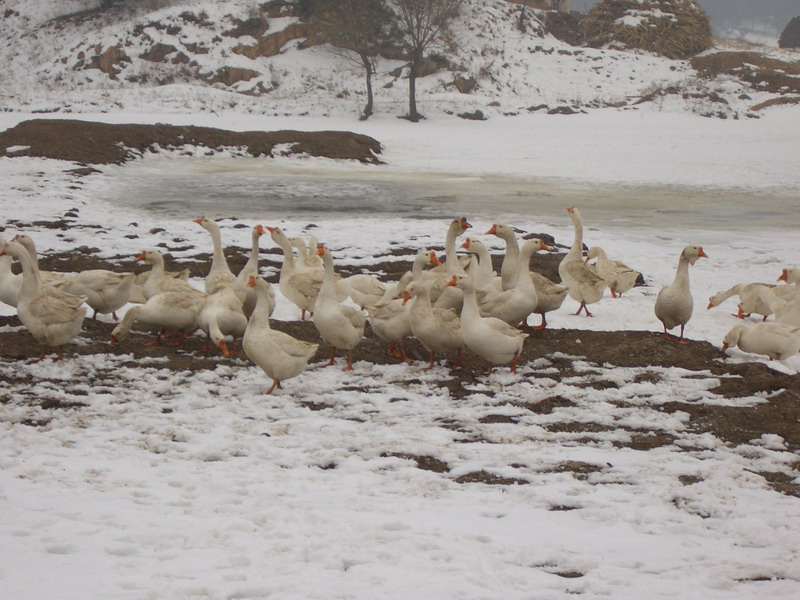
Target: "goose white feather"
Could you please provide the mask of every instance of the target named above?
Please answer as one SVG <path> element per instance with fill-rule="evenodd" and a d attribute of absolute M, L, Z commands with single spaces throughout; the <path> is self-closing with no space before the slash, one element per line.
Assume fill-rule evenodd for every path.
<path fill-rule="evenodd" d="M 284 332 L 272 329 L 270 325 L 270 304 L 268 283 L 259 276 L 252 275 L 246 285 L 256 291 L 256 305 L 249 319 L 242 342 L 244 350 L 248 357 L 272 379 L 272 385 L 265 393 L 270 394 L 277 388 L 282 390 L 282 381 L 295 377 L 305 371 L 309 361 L 317 351 L 319 345 L 299 340 Z"/>
<path fill-rule="evenodd" d="M 350 306 L 342 304 L 339 299 L 332 258 L 329 250 L 320 244 L 318 248 L 318 254 L 322 257 L 324 272 L 324 278 L 313 308 L 313 321 L 322 339 L 330 348 L 330 359 L 328 366 L 334 363 L 336 349 L 347 350 L 347 363 L 346 370 L 353 370 L 352 361 L 352 351 L 362 340 L 367 319 L 366 315 Z"/>
<path fill-rule="evenodd" d="M 0 255 L 9 254 L 21 263 L 23 279 L 18 298 L 17 307 L 18 318 L 41 346 L 58 348 L 57 360 L 63 359 L 63 346 L 75 338 L 81 329 L 86 310 L 82 305 L 87 297 L 73 295 L 51 286 L 43 286 L 37 265 L 25 247 L 19 242 L 12 241 L 3 244 Z M 43 360 L 45 353 L 43 349 L 39 360 Z"/>
<path fill-rule="evenodd" d="M 680 254 L 675 277 L 672 283 L 658 292 L 654 309 L 655 315 L 663 324 L 665 337 L 673 337 L 667 332 L 679 325 L 680 329 L 679 341 L 684 342 L 683 338 L 685 326 L 691 318 L 693 311 L 693 299 L 690 288 L 689 273 L 689 266 L 694 264 L 701 257 L 708 257 L 701 246 L 691 245 L 685 247 Z"/>

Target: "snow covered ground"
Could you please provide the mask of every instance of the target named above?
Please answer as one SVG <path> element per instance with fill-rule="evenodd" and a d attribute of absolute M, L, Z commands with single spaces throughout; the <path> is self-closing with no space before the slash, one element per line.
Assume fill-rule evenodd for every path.
<path fill-rule="evenodd" d="M 132 366 L 122 357 L 101 354 L 30 365 L 3 359 L 0 366 L 0 528 L 2 596 L 15 599 L 376 598 L 601 598 L 794 599 L 800 594 L 800 502 L 771 489 L 757 472 L 790 472 L 798 457 L 775 435 L 737 446 L 687 429 L 688 414 L 659 411 L 668 401 L 746 406 L 770 400 L 763 397 L 728 400 L 709 391 L 719 380 L 674 369 L 601 367 L 574 357 L 575 378 L 554 379 L 547 359 L 523 365 L 516 376 L 501 368 L 464 398 L 452 398 L 445 382 L 452 376 L 442 365 L 425 374 L 418 364 L 382 367 L 360 360 L 351 374 L 337 368 L 311 369 L 268 398 L 264 373 L 244 360 L 220 360 L 216 369 L 194 373 L 165 371 L 155 362 Z M 743 226 L 734 218 L 708 224 L 666 219 L 625 228 L 594 218 L 590 183 L 690 186 L 723 195 L 726 188 L 763 199 L 797 197 L 797 110 L 786 108 L 757 121 L 717 121 L 685 116 L 604 111 L 576 117 L 516 118 L 476 123 L 444 117 L 415 125 L 386 116 L 364 123 L 255 117 L 111 113 L 96 117 L 111 121 L 192 123 L 233 129 L 345 127 L 373 135 L 385 145 L 385 166 L 369 167 L 296 159 L 264 159 L 263 168 L 345 174 L 352 179 L 406 173 L 554 181 L 558 189 L 587 189 L 583 211 L 588 245 L 598 245 L 643 272 L 648 283 L 621 300 L 595 304 L 595 319 L 575 317 L 571 299 L 548 320 L 556 328 L 660 330 L 651 308 L 658 289 L 672 280 L 679 251 L 688 243 L 702 244 L 709 255 L 691 269 L 696 311 L 686 335 L 718 345 L 733 321 L 733 304 L 706 312 L 707 297 L 740 281 L 775 281 L 782 267 L 800 262 L 797 212 Z M 152 163 L 199 159 L 158 156 L 137 165 L 110 167 L 72 187 L 67 164 L 37 159 L 0 158 L 0 197 L 6 218 L 21 221 L 44 253 L 94 245 L 105 256 L 134 254 L 163 241 L 206 250 L 209 236 L 190 221 L 199 214 L 170 216 L 109 202 L 124 171 Z M 449 215 L 308 215 L 307 221 L 267 210 L 243 223 L 279 224 L 292 234 L 304 234 L 309 221 L 342 265 L 386 250 L 393 244 L 417 247 L 442 244 Z M 483 231 L 500 218 L 526 231 L 546 231 L 567 246 L 573 237 L 564 205 L 541 218 L 532 210 L 491 205 L 471 220 L 477 237 L 501 250 Z M 673 435 L 675 443 L 641 451 L 621 446 L 637 429 Z M 101 224 L 106 230 L 77 228 L 64 234 L 32 223 L 58 217 L 77 207 L 82 225 Z M 547 425 L 562 419 L 600 425 L 592 437 L 554 431 Z M 556 397 L 569 399 L 570 405 L 539 414 L 518 407 Z M 456 481 L 482 471 L 520 484 L 492 485 Z M 223 227 L 225 242 L 246 246 L 246 229 Z M 413 457 L 432 457 L 448 465 L 443 473 L 418 467 Z M 800 371 L 800 356 L 768 365 L 789 374 Z M 618 386 L 596 389 L 584 383 L 597 372 Z M 297 311 L 279 296 L 278 319 L 294 319 Z M 49 411 L 41 405 L 46 400 L 85 405 Z M 1 113 L 0 128 L 32 115 Z M 730 350 L 730 361 L 767 360 Z"/>

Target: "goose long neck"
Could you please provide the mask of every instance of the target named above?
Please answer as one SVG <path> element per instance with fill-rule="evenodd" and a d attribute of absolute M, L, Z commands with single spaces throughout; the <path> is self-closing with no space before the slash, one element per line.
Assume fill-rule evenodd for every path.
<path fill-rule="evenodd" d="M 257 267 L 258 262 L 259 258 L 259 241 L 260 235 L 257 230 L 254 229 L 252 233 L 251 242 L 251 249 L 249 258 L 247 266 L 252 268 Z"/>
<path fill-rule="evenodd" d="M 689 261 L 682 256 L 679 259 L 678 265 L 673 283 L 673 285 L 676 285 L 688 287 L 689 285 Z"/>
<path fill-rule="evenodd" d="M 430 313 L 432 309 L 429 292 L 426 288 L 421 288 L 416 294 L 413 299 L 413 303 L 410 310 L 412 314 L 419 316 Z"/>
<path fill-rule="evenodd" d="M 227 263 L 224 255 L 219 227 L 214 222 L 207 229 L 212 239 L 213 248 L 212 263 L 212 268 L 218 267 Z"/>
<path fill-rule="evenodd" d="M 582 220 L 579 215 L 575 213 L 571 213 L 571 217 L 574 227 L 574 239 L 573 244 L 568 254 L 574 260 L 580 260 L 583 253 L 583 227 Z"/>
<path fill-rule="evenodd" d="M 250 318 L 250 322 L 261 326 L 270 329 L 269 318 L 269 294 L 266 286 L 259 283 L 257 283 L 255 288 L 256 298 L 256 304 Z"/>
<path fill-rule="evenodd" d="M 460 224 L 456 223 L 448 228 L 445 247 L 446 257 L 447 274 L 465 273 L 459 262 L 457 252 L 455 245 L 456 239 L 462 231 Z"/>
<path fill-rule="evenodd" d="M 420 281 L 422 277 L 423 270 L 423 266 L 427 258 L 428 254 L 424 253 L 425 254 L 418 254 L 413 263 L 411 271 L 412 273 L 412 281 Z"/>
<path fill-rule="evenodd" d="M 152 259 L 151 266 L 151 272 L 150 277 L 154 276 L 158 278 L 163 277 L 165 273 L 164 260 L 162 254 L 154 254 Z"/>
<path fill-rule="evenodd" d="M 462 291 L 464 292 L 464 296 L 461 315 L 462 319 L 472 320 L 481 318 L 475 290 L 472 286 Z"/>
<path fill-rule="evenodd" d="M 20 297 L 30 298 L 37 294 L 41 285 L 41 280 L 39 270 L 35 261 L 25 247 L 18 243 L 17 249 L 12 250 L 12 255 L 20 261 L 22 268 L 23 278 L 20 290 Z"/>
<path fill-rule="evenodd" d="M 329 252 L 326 250 L 323 255 L 322 258 L 324 273 L 323 281 L 320 290 L 319 295 L 326 299 L 332 299 L 338 302 L 336 291 L 335 275 L 332 258 Z"/>
<path fill-rule="evenodd" d="M 536 250 L 536 246 L 531 245 L 529 246 L 525 246 L 519 254 L 517 265 L 517 284 L 518 284 L 526 279 L 531 280 L 527 275 L 530 268 L 530 261 L 532 256 Z"/>
<path fill-rule="evenodd" d="M 282 235 L 274 235 L 273 239 L 279 246 L 282 250 L 284 255 L 283 270 L 293 271 L 295 267 L 295 262 L 292 248 L 288 238 L 281 234 Z"/>
<path fill-rule="evenodd" d="M 516 237 L 512 231 L 510 231 L 499 236 L 503 239 L 506 245 L 506 250 L 501 267 L 501 274 L 502 286 L 505 291 L 511 288 L 516 284 L 517 268 L 520 253 L 518 243 Z"/>

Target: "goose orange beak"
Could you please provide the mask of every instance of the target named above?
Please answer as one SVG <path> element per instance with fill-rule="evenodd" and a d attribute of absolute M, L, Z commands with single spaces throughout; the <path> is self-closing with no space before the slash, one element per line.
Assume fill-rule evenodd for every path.
<path fill-rule="evenodd" d="M 495 224 L 493 224 L 491 228 L 487 231 L 485 233 L 487 234 L 496 235 L 497 229 L 497 225 Z"/>
<path fill-rule="evenodd" d="M 546 251 L 551 251 L 554 249 L 543 242 L 541 244 L 541 250 Z"/>
<path fill-rule="evenodd" d="M 255 277 L 254 275 L 250 275 L 246 285 L 247 288 L 251 288 L 255 286 Z"/>
<path fill-rule="evenodd" d="M 259 224 L 255 228 L 256 233 L 260 236 L 265 234 L 266 232 L 263 226 Z"/>
<path fill-rule="evenodd" d="M 783 269 L 781 274 L 777 280 L 778 281 L 788 281 L 788 273 L 787 269 Z"/>
<path fill-rule="evenodd" d="M 403 300 L 402 304 L 404 305 L 409 301 L 410 301 L 412 297 L 411 296 L 407 291 L 403 291 Z"/>
<path fill-rule="evenodd" d="M 143 252 L 135 258 L 135 261 L 145 261 L 146 259 L 146 257 L 145 252 Z"/>
<path fill-rule="evenodd" d="M 709 302 L 708 307 L 707 305 L 707 310 L 711 310 L 710 309 L 714 308 L 714 306 L 712 302 Z"/>
<path fill-rule="evenodd" d="M 317 245 L 317 249 L 316 254 L 319 256 L 323 256 L 325 251 L 325 247 L 324 244 L 320 243 Z"/>
<path fill-rule="evenodd" d="M 468 249 L 470 248 L 471 240 L 470 238 L 466 238 L 466 239 L 462 245 L 459 247 L 463 249 Z"/>
<path fill-rule="evenodd" d="M 472 225 L 467 221 L 465 217 L 461 217 L 460 221 L 462 229 L 463 230 L 465 230 L 472 227 Z"/>
<path fill-rule="evenodd" d="M 429 257 L 429 263 L 432 265 L 439 266 L 443 263 L 440 262 L 438 258 L 433 251 L 431 251 Z"/>
<path fill-rule="evenodd" d="M 705 252 L 701 246 L 699 249 L 698 256 L 701 257 L 709 258 L 707 254 Z"/>
<path fill-rule="evenodd" d="M 455 287 L 457 284 L 457 279 L 455 275 L 453 275 L 451 279 L 445 284 L 445 286 L 450 287 Z"/>
<path fill-rule="evenodd" d="M 575 207 L 574 206 L 566 208 L 566 211 L 571 214 L 574 212 Z"/>
<path fill-rule="evenodd" d="M 729 347 L 727 343 L 723 342 L 721 350 L 723 351 L 721 352 L 725 352 L 728 348 Z"/>
<path fill-rule="evenodd" d="M 194 222 L 198 224 L 202 224 L 202 223 L 205 218 L 204 216 L 193 220 L 193 222 Z"/>

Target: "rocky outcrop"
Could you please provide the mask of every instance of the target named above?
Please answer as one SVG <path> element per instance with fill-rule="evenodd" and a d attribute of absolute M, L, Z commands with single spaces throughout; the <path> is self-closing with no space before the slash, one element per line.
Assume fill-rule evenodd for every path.
<path fill-rule="evenodd" d="M 274 56 L 278 55 L 286 44 L 295 40 L 303 40 L 303 47 L 308 47 L 328 41 L 321 34 L 320 28 L 312 24 L 299 22 L 291 24 L 281 31 L 264 36 L 258 39 L 256 45 L 240 45 L 233 48 L 233 52 L 251 59 Z"/>
<path fill-rule="evenodd" d="M 791 19 L 782 33 L 778 43 L 780 48 L 800 48 L 800 14 Z"/>

